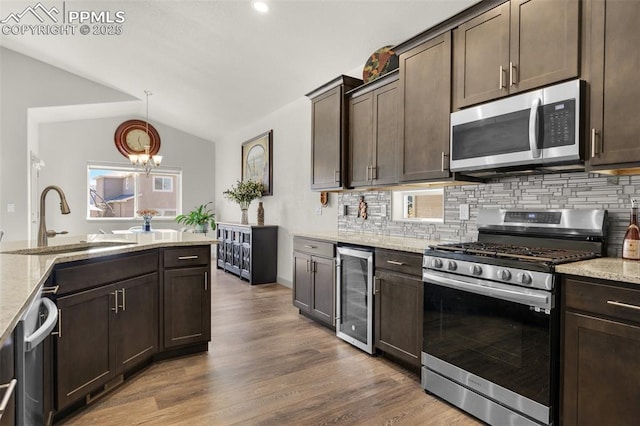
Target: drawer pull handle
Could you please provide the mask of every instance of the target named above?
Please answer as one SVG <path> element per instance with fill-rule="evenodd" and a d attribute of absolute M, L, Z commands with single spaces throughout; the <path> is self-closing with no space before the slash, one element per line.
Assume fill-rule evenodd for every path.
<path fill-rule="evenodd" d="M 198 256 L 196 255 L 192 255 L 188 256 L 180 256 L 179 255 L 178 260 L 187 260 L 198 259 Z"/>
<path fill-rule="evenodd" d="M 607 303 L 608 304 L 620 307 L 622 307 L 637 310 L 639 310 L 640 312 L 640 306 L 628 304 L 620 302 L 608 300 Z"/>
<path fill-rule="evenodd" d="M 59 289 L 59 285 L 55 285 L 57 286 L 49 287 L 43 287 L 42 292 L 42 294 L 57 294 L 57 293 Z"/>
<path fill-rule="evenodd" d="M 309 245 L 304 245 L 305 248 L 311 249 L 315 249 L 316 247 L 317 246 Z"/>
<path fill-rule="evenodd" d="M 397 261 L 391 260 L 387 260 L 387 263 L 390 264 L 394 265 L 401 266 L 405 265 L 405 263 Z"/>
<path fill-rule="evenodd" d="M 0 419 L 7 407 L 9 401 L 11 397 L 14 393 L 15 387 L 17 383 L 17 379 L 13 379 L 8 383 L 0 386 L 0 389 L 6 389 L 5 393 L 0 404 Z"/>

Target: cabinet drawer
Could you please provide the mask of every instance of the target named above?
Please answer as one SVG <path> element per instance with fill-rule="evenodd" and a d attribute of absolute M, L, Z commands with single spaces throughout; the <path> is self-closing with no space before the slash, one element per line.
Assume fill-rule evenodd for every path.
<path fill-rule="evenodd" d="M 375 256 L 375 269 L 384 269 L 416 276 L 422 276 L 422 255 L 415 253 L 405 252 L 393 250 L 380 249 L 376 249 Z"/>
<path fill-rule="evenodd" d="M 154 250 L 137 254 L 127 254 L 123 257 L 107 258 L 103 260 L 87 262 L 80 262 L 59 268 L 55 272 L 55 276 L 54 285 L 59 286 L 58 294 L 65 294 L 92 288 L 102 285 L 135 277 L 158 271 L 158 251 Z"/>
<path fill-rule="evenodd" d="M 294 237 L 294 251 L 304 252 L 309 254 L 331 258 L 335 257 L 335 246 L 332 242 L 320 241 L 306 238 Z"/>
<path fill-rule="evenodd" d="M 164 267 L 166 268 L 201 265 L 207 265 L 210 260 L 210 246 L 191 246 L 189 247 L 185 247 L 166 249 L 164 251 Z"/>
<path fill-rule="evenodd" d="M 590 312 L 607 316 L 640 323 L 640 290 L 631 289 L 590 282 L 571 279 L 566 279 L 564 283 L 565 287 L 565 303 L 567 308 Z"/>

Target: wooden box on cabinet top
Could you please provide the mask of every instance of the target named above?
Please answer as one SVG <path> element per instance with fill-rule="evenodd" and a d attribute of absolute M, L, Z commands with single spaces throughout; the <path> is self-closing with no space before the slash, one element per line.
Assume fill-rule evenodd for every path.
<path fill-rule="evenodd" d="M 539 87 L 578 76 L 579 28 L 579 0 L 511 0 L 484 13 L 460 25 L 454 32 L 454 71 L 453 75 L 454 109 L 456 109 Z"/>
<path fill-rule="evenodd" d="M 348 110 L 345 96 L 346 92 L 362 84 L 362 80 L 343 75 L 305 95 L 311 99 L 312 105 L 311 190 L 342 189 L 346 183 L 347 149 L 346 137 L 348 126 Z"/>
<path fill-rule="evenodd" d="M 269 225 L 261 226 L 226 223 L 218 223 L 216 232 L 218 241 L 217 260 L 217 267 L 238 276 L 252 284 L 272 283 L 277 281 L 277 263 L 278 227 Z"/>
<path fill-rule="evenodd" d="M 607 281 L 582 278 L 566 277 L 562 281 L 564 326 L 562 380 L 561 425 L 627 425 L 636 424 L 640 415 L 640 315 L 640 288 L 636 285 L 628 285 Z"/>

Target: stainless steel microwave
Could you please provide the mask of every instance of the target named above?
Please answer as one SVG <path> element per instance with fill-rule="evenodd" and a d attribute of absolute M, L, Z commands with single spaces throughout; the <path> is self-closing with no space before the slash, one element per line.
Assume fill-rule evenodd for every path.
<path fill-rule="evenodd" d="M 450 167 L 451 171 L 468 171 L 494 169 L 522 168 L 577 163 L 581 162 L 580 135 L 580 121 L 583 99 L 584 83 L 578 79 L 451 113 L 450 150 L 451 160 Z"/>

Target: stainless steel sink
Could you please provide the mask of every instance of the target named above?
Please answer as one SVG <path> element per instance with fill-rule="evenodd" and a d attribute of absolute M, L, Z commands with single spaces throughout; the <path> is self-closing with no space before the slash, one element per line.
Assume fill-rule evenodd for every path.
<path fill-rule="evenodd" d="M 96 248 L 115 247 L 122 246 L 124 247 L 135 243 L 136 242 L 122 241 L 86 241 L 72 244 L 48 246 L 5 251 L 1 253 L 8 254 L 37 255 L 42 255 L 66 253 L 90 250 Z"/>

